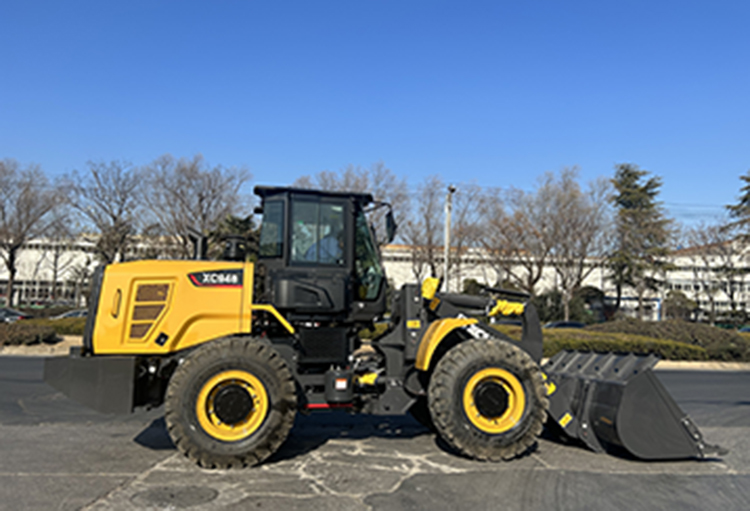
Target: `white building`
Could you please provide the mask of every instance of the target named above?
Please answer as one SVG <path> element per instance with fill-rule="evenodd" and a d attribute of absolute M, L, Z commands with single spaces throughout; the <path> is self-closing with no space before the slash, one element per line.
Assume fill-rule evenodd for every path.
<path fill-rule="evenodd" d="M 737 241 L 711 246 L 685 249 L 674 252 L 670 260 L 672 267 L 669 271 L 665 291 L 675 290 L 681 292 L 690 299 L 696 302 L 699 308 L 704 311 L 710 311 L 712 307 L 719 314 L 735 310 L 747 311 L 750 303 L 750 246 Z"/>
<path fill-rule="evenodd" d="M 666 281 L 658 292 L 646 296 L 645 317 L 655 320 L 661 319 L 662 302 L 670 290 L 680 291 L 696 302 L 702 310 L 710 310 L 712 298 L 716 312 L 720 313 L 735 308 L 745 310 L 750 303 L 750 278 L 745 277 L 750 270 L 747 261 L 747 248 L 737 245 L 726 251 L 707 254 L 705 249 L 688 249 L 675 252 L 670 259 L 671 268 L 658 279 Z M 86 285 L 97 264 L 93 241 L 82 238 L 74 241 L 54 242 L 50 240 L 33 240 L 26 244 L 19 254 L 17 265 L 18 269 L 14 289 L 14 304 L 48 303 L 56 300 L 78 306 L 84 305 Z M 464 280 L 473 279 L 491 287 L 507 277 L 494 268 L 487 253 L 479 249 L 471 249 L 461 259 L 461 265 L 452 267 L 446 288 L 454 292 L 461 292 Z M 413 264 L 412 247 L 404 245 L 389 245 L 383 248 L 383 261 L 389 281 L 396 289 L 407 282 L 417 282 L 429 275 L 429 268 Z M 598 260 L 590 260 L 591 270 L 583 284 L 602 290 L 606 297 L 613 299 L 617 291 Z M 557 278 L 553 267 L 546 267 L 537 287 L 538 293 L 557 288 Z M 624 288 L 621 309 L 635 313 L 637 300 L 634 290 Z M 7 269 L 0 264 L 0 302 L 4 300 L 8 275 Z M 442 246 L 436 248 L 437 273 L 442 275 L 443 261 Z M 57 284 L 56 295 L 52 283 L 56 276 Z M 731 268 L 731 278 L 727 278 L 727 268 Z"/>
<path fill-rule="evenodd" d="M 94 242 L 88 236 L 73 240 L 58 240 L 40 239 L 32 240 L 25 244 L 18 255 L 16 263 L 17 272 L 14 283 L 14 298 L 13 303 L 26 305 L 45 304 L 55 302 L 78 307 L 85 306 L 85 297 L 89 279 L 98 265 Z M 5 304 L 9 272 L 0 258 L 0 304 Z M 136 247 L 134 252 L 144 249 Z M 56 280 L 57 286 L 52 285 Z"/>

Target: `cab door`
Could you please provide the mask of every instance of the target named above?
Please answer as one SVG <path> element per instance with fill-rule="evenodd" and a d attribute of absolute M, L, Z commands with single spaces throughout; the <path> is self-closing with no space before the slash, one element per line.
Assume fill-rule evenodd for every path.
<path fill-rule="evenodd" d="M 261 259 L 276 256 L 276 261 L 266 260 L 268 284 L 272 291 L 272 303 L 279 309 L 284 309 L 293 315 L 324 319 L 346 314 L 351 300 L 352 247 L 348 233 L 352 232 L 353 225 L 350 201 L 339 198 L 312 195 L 290 194 L 288 201 L 266 201 L 260 251 Z M 287 225 L 285 236 L 281 237 L 281 225 Z"/>

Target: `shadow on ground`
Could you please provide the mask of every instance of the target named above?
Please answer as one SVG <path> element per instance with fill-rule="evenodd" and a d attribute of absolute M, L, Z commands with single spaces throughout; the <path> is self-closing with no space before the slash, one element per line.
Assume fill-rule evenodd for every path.
<path fill-rule="evenodd" d="M 344 411 L 315 412 L 309 415 L 298 414 L 291 432 L 285 443 L 266 463 L 277 463 L 302 457 L 318 449 L 331 440 L 361 440 L 376 439 L 385 440 L 380 445 L 387 445 L 388 440 L 399 441 L 409 440 L 418 437 L 428 437 L 438 450 L 451 455 L 466 459 L 468 458 L 455 450 L 444 440 L 409 416 L 379 416 L 350 414 Z M 175 450 L 162 417 L 154 420 L 134 438 L 135 443 L 152 450 Z M 548 424 L 540 436 L 540 440 L 568 447 L 587 451 L 588 449 L 583 443 L 561 434 Z M 625 460 L 643 462 L 624 450 L 609 445 L 607 449 L 608 455 Z M 525 457 L 538 451 L 538 442 L 518 458 Z M 719 458 L 708 458 L 702 461 L 715 461 Z"/>
<path fill-rule="evenodd" d="M 379 438 L 408 439 L 432 433 L 409 416 L 388 416 L 354 415 L 339 411 L 314 413 L 309 415 L 298 414 L 289 437 L 282 447 L 269 461 L 279 461 L 296 458 L 316 449 L 332 439 L 344 439 L 361 440 L 371 438 Z M 175 450 L 175 445 L 171 440 L 167 431 L 164 418 L 160 417 L 154 420 L 133 439 L 137 444 L 153 450 Z M 444 450 L 449 449 L 448 445 L 438 441 L 439 447 Z"/>
<path fill-rule="evenodd" d="M 165 422 L 163 416 L 152 421 L 151 424 L 138 434 L 134 439 L 135 442 L 140 445 L 153 450 L 174 450 L 175 446 L 171 440 L 167 431 Z"/>
<path fill-rule="evenodd" d="M 419 423 L 410 416 L 381 416 L 349 414 L 343 411 L 315 412 L 309 415 L 298 414 L 289 436 L 278 452 L 269 459 L 268 463 L 290 460 L 306 455 L 332 440 L 364 440 L 372 438 L 381 439 L 406 440 L 425 435 L 432 435 L 435 446 L 442 452 L 465 458 L 437 435 Z M 171 440 L 167 431 L 164 418 L 160 417 L 154 420 L 134 438 L 135 443 L 152 450 L 176 450 L 175 446 Z M 572 447 L 586 449 L 583 444 L 574 440 L 566 440 L 564 435 L 560 435 L 545 428 L 540 438 L 555 443 Z M 538 444 L 534 444 L 522 457 L 537 451 Z"/>
<path fill-rule="evenodd" d="M 328 412 L 313 413 L 309 415 L 297 415 L 293 428 L 288 439 L 278 452 L 272 456 L 269 462 L 276 462 L 295 458 L 315 450 L 330 440 L 339 439 L 362 440 L 372 438 L 404 440 L 432 433 L 409 416 L 386 416 L 360 415 L 335 410 Z"/>

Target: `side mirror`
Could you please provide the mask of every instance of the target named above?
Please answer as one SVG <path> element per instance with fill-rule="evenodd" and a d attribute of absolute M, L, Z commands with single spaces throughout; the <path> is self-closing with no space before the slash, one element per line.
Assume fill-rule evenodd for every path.
<path fill-rule="evenodd" d="M 223 260 L 244 262 L 246 260 L 247 242 L 244 236 L 231 235 L 226 237 L 225 242 L 225 246 L 223 256 Z"/>
<path fill-rule="evenodd" d="M 385 219 L 386 221 L 386 225 L 387 243 L 391 243 L 395 238 L 397 227 L 393 214 L 390 209 L 387 214 Z"/>

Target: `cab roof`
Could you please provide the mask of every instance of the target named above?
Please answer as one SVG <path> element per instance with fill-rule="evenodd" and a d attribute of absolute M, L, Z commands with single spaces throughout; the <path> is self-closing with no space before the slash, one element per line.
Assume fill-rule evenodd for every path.
<path fill-rule="evenodd" d="M 264 199 L 271 196 L 286 194 L 303 195 L 318 197 L 326 197 L 346 199 L 350 199 L 360 203 L 364 206 L 370 203 L 374 202 L 373 196 L 369 193 L 342 191 L 327 191 L 314 189 L 310 189 L 287 187 L 282 187 L 258 185 L 254 189 L 254 193 Z"/>

